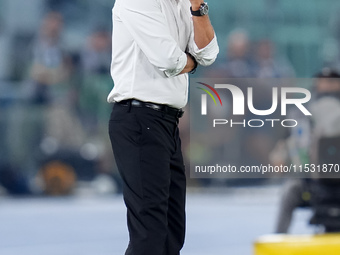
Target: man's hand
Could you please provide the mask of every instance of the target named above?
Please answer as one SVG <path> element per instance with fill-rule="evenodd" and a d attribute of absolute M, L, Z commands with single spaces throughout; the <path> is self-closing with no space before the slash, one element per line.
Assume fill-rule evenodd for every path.
<path fill-rule="evenodd" d="M 190 0 L 193 12 L 194 11 L 200 10 L 199 9 L 201 5 L 204 1 L 202 0 Z"/>
<path fill-rule="evenodd" d="M 194 69 L 197 64 L 193 58 L 192 56 L 191 56 L 187 53 L 186 52 L 187 56 L 187 63 L 185 67 L 181 72 L 180 74 L 188 73 Z"/>

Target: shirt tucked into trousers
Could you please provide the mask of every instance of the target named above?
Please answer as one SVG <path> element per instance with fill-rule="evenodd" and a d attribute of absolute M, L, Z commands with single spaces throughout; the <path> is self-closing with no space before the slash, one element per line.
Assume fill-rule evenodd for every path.
<path fill-rule="evenodd" d="M 178 118 L 171 114 L 143 106 L 142 103 L 156 104 L 156 108 L 164 106 L 180 109 L 186 105 L 188 97 L 188 74 L 180 74 L 187 63 L 187 52 L 194 57 L 199 65 L 204 66 L 212 64 L 215 60 L 219 50 L 216 35 L 206 47 L 199 49 L 194 41 L 194 29 L 190 11 L 190 0 L 116 0 L 112 15 L 113 21 L 111 74 L 114 82 L 114 87 L 108 96 L 108 102 L 113 104 L 113 108 L 110 121 L 109 130 L 112 146 L 118 168 L 123 180 L 123 194 L 127 210 L 127 217 L 130 241 L 125 255 L 178 255 L 184 243 L 185 229 L 185 174 L 178 128 Z M 131 104 L 131 99 L 140 102 L 139 106 Z"/>

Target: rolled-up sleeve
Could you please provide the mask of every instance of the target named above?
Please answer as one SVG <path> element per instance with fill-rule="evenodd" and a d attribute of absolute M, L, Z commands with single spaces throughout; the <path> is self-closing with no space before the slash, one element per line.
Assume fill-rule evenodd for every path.
<path fill-rule="evenodd" d="M 156 66 L 160 70 L 168 77 L 176 76 L 185 68 L 187 61 L 187 56 L 180 48 L 171 35 L 165 18 L 162 12 L 161 6 L 158 0 L 126 0 L 121 2 L 119 13 L 119 17 L 122 22 L 130 33 L 134 40 L 148 59 L 152 65 Z"/>
<path fill-rule="evenodd" d="M 201 49 L 199 49 L 194 40 L 194 34 L 192 33 L 190 37 L 189 48 L 188 50 L 191 55 L 195 58 L 198 63 L 199 64 L 203 66 L 208 66 L 212 64 L 216 59 L 219 52 L 219 47 L 217 41 L 216 35 L 214 35 L 214 37 L 209 44 L 205 47 Z"/>

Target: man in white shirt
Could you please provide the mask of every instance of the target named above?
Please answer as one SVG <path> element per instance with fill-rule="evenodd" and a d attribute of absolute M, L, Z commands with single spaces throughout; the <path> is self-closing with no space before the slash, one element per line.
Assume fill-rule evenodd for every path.
<path fill-rule="evenodd" d="M 198 65 L 206 66 L 214 63 L 219 50 L 215 34 L 208 16 L 208 5 L 201 0 L 116 0 L 113 10 L 113 41 L 111 74 L 115 85 L 108 97 L 108 102 L 113 103 L 109 129 L 112 146 L 118 168 L 123 180 L 123 190 L 124 200 L 127 207 L 127 217 L 130 241 L 125 255 L 178 255 L 184 243 L 185 229 L 185 173 L 177 124 L 183 113 L 181 109 L 187 104 L 188 90 L 188 72 L 193 72 Z"/>

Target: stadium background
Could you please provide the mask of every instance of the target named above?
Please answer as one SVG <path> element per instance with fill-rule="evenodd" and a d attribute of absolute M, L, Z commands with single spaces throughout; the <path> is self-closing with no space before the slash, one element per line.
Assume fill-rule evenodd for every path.
<path fill-rule="evenodd" d="M 0 165 L 20 174 L 24 178 L 32 179 L 50 158 L 66 159 L 71 151 L 78 162 L 72 162 L 78 173 L 78 179 L 91 180 L 98 172 L 116 175 L 106 134 L 106 128 L 110 107 L 105 100 L 107 94 L 113 85 L 109 75 L 111 16 L 112 1 L 104 0 L 93 1 L 87 0 L 48 1 L 36 0 L 27 1 L 11 0 L 2 0 L 0 4 L 0 129 Z M 250 61 L 252 70 L 243 74 L 229 74 L 233 77 L 254 76 L 259 72 L 257 66 L 261 43 L 279 72 L 266 74 L 270 77 L 311 77 L 324 65 L 339 66 L 339 4 L 335 1 L 302 0 L 297 2 L 292 0 L 224 1 L 210 0 L 211 18 L 217 34 L 221 51 L 215 64 L 206 71 L 199 70 L 195 76 L 216 77 L 225 75 L 228 64 L 234 60 L 230 53 L 241 48 L 240 54 L 244 54 L 245 62 Z M 52 18 L 58 23 L 54 33 L 61 39 L 56 42 L 57 53 L 61 59 L 52 64 L 40 59 L 39 54 L 49 56 L 48 50 L 38 51 L 40 36 L 43 32 L 44 21 L 51 12 L 61 16 Z M 10 173 L 1 178 L 18 178 Z M 50 72 L 44 79 L 39 72 Z M 187 120 L 183 120 L 183 129 L 187 128 Z M 38 85 L 45 82 L 48 86 Z M 63 77 L 55 80 L 54 76 Z"/>
<path fill-rule="evenodd" d="M 32 215 L 38 212 L 33 208 L 42 208 L 56 199 L 46 195 L 56 196 L 69 194 L 73 197 L 87 197 L 119 194 L 121 187 L 112 156 L 107 133 L 107 123 L 110 112 L 110 105 L 106 103 L 106 97 L 113 85 L 109 72 L 110 57 L 111 9 L 114 1 L 104 0 L 0 0 L 0 194 L 4 205 L 8 206 L 7 216 L 19 208 L 30 208 Z M 229 1 L 209 0 L 211 19 L 217 34 L 221 51 L 215 65 L 205 71 L 200 68 L 194 77 L 215 77 L 222 74 L 233 60 L 231 41 L 240 47 L 246 61 L 251 61 L 251 73 L 258 69 L 260 46 L 264 45 L 265 50 L 275 65 L 277 73 L 265 73 L 270 77 L 291 77 L 310 78 L 324 66 L 340 67 L 339 43 L 340 37 L 340 3 L 335 0 L 249 0 Z M 216 181 L 212 182 L 189 180 L 189 191 L 194 194 L 202 192 L 201 188 L 208 187 L 214 195 L 211 201 L 229 217 L 230 208 L 218 207 L 224 201 L 223 192 L 240 195 L 240 200 L 235 196 L 229 197 L 236 210 L 231 212 L 245 211 L 245 204 L 255 204 L 263 198 L 265 202 L 264 211 L 272 215 L 268 218 L 263 217 L 259 208 L 254 214 L 262 225 L 253 227 L 262 230 L 262 234 L 271 231 L 281 180 L 269 180 L 258 182 L 252 190 L 242 189 L 250 184 L 246 182 L 229 183 Z M 39 42 L 45 26 L 61 36 L 52 54 L 57 60 L 49 66 L 49 60 L 41 61 L 39 54 L 44 51 Z M 199 210 L 201 202 L 209 204 L 207 197 L 198 195 L 191 206 Z M 231 229 L 241 232 L 240 224 L 253 224 L 240 219 L 230 224 Z M 92 203 L 107 212 L 118 207 L 116 200 L 110 208 L 102 205 L 111 201 L 104 200 L 102 204 Z M 75 208 L 74 215 L 80 208 L 91 211 L 89 203 L 84 208 L 72 200 L 71 204 Z M 188 131 L 188 117 L 182 120 L 183 135 Z M 195 242 L 189 243 L 189 247 L 205 242 L 198 238 Z M 32 197 L 45 197 L 43 201 L 31 201 Z M 224 239 L 217 238 L 213 245 L 218 246 Z M 51 203 L 52 208 L 59 210 L 61 205 Z M 12 201 L 14 195 L 19 195 L 21 199 Z M 299 230 L 305 231 L 306 227 L 301 223 Z M 254 200 L 249 198 L 251 194 L 258 197 Z M 300 216 L 301 222 L 305 221 L 306 216 Z M 52 209 L 45 214 L 54 215 Z M 191 254 L 199 254 L 200 248 Z M 270 142 L 269 151 L 275 143 Z M 184 146 L 189 141 L 184 137 Z M 94 212 L 99 218 L 101 212 Z M 46 25 L 48 18 L 52 24 Z M 245 251 L 234 248 L 239 253 Z M 193 219 L 201 220 L 199 215 Z"/>

